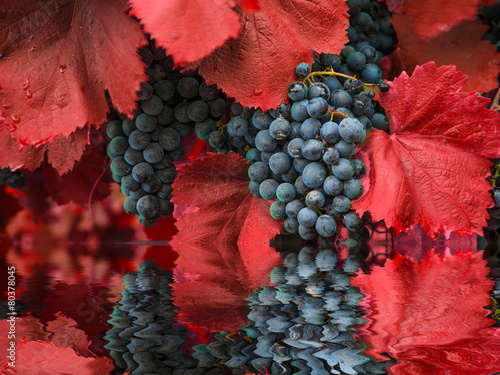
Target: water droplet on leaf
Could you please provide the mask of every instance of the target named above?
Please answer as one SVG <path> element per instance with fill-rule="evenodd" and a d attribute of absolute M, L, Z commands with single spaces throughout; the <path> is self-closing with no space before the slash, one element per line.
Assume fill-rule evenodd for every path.
<path fill-rule="evenodd" d="M 26 94 L 29 100 L 30 99 L 32 98 L 32 94 L 31 90 L 28 90 L 27 89 Z"/>
<path fill-rule="evenodd" d="M 16 114 L 12 114 L 11 117 L 15 124 L 18 124 L 20 121 L 20 117 Z"/>
<path fill-rule="evenodd" d="M 64 73 L 67 67 L 67 65 L 65 64 L 61 64 L 59 67 L 60 72 L 63 73 Z"/>
<path fill-rule="evenodd" d="M 253 95 L 260 96 L 263 92 L 263 90 L 261 90 L 255 89 L 253 93 L 255 94 Z"/>

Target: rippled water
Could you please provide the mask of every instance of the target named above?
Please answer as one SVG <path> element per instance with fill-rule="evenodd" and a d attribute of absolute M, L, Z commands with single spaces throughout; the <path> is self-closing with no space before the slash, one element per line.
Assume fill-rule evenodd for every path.
<path fill-rule="evenodd" d="M 9 365 L 10 326 L 7 293 L 3 299 L 0 326 L 1 338 L 0 368 L 3 374 L 231 374 L 354 374 L 492 374 L 500 371 L 500 320 L 498 316 L 499 271 L 497 259 L 460 240 L 451 238 L 428 243 L 419 235 L 389 239 L 387 233 L 374 233 L 369 244 L 351 240 L 316 248 L 305 247 L 287 239 L 274 242 L 280 251 L 273 260 L 269 257 L 245 262 L 246 269 L 235 261 L 238 248 L 224 262 L 201 254 L 181 257 L 165 243 L 140 242 L 121 244 L 109 236 L 110 242 L 50 244 L 42 246 L 43 237 L 15 237 L 3 242 L 5 257 L 0 267 L 2 280 L 8 280 L 10 267 L 15 267 L 16 290 L 15 311 L 15 368 Z"/>

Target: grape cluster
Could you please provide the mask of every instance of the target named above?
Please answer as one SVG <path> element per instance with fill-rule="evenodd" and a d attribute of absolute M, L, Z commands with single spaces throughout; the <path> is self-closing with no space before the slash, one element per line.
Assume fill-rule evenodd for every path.
<path fill-rule="evenodd" d="M 107 150 L 109 156 L 112 160 L 110 168 L 114 179 L 121 184 L 122 191 L 127 197 L 124 203 L 124 209 L 128 214 L 139 215 L 140 224 L 148 227 L 156 224 L 159 218 L 170 216 L 175 208 L 170 201 L 172 194 L 172 185 L 177 175 L 176 166 L 172 163 L 184 158 L 186 151 L 181 142 L 182 138 L 195 129 L 200 138 L 204 139 L 216 129 L 216 122 L 226 113 L 227 107 L 226 99 L 214 85 L 209 86 L 195 71 L 181 72 L 173 67 L 172 59 L 166 57 L 163 50 L 156 48 L 152 40 L 149 47 L 140 50 L 143 60 L 149 67 L 145 70 L 150 81 L 142 83 L 136 110 L 132 119 L 119 115 L 107 123 L 106 133 L 110 141 Z"/>
<path fill-rule="evenodd" d="M 376 50 L 376 54 L 373 58 L 376 63 L 385 55 L 393 51 L 396 43 L 396 34 L 391 21 L 392 15 L 386 8 L 384 4 L 375 0 L 348 0 L 347 3 L 349 7 L 349 27 L 347 30 L 348 34 L 349 44 L 356 47 L 356 50 L 362 50 L 365 46 L 370 46 Z"/>
<path fill-rule="evenodd" d="M 10 188 L 16 190 L 21 190 L 25 187 L 27 183 L 27 179 L 24 173 L 20 169 L 13 171 L 9 168 L 0 168 L 0 185 L 6 184 Z"/>
<path fill-rule="evenodd" d="M 251 180 L 249 187 L 252 194 L 267 200 L 276 200 L 271 207 L 271 215 L 277 219 L 283 219 L 286 232 L 297 233 L 305 240 L 315 239 L 318 234 L 323 237 L 331 237 L 336 234 L 339 221 L 343 219 L 345 226 L 354 232 L 363 229 L 363 220 L 351 209 L 351 202 L 362 195 L 363 187 L 358 178 L 365 173 L 365 164 L 359 160 L 350 160 L 356 151 L 356 145 L 364 140 L 375 116 L 374 106 L 368 92 L 364 91 L 365 83 L 353 77 L 345 79 L 342 86 L 336 73 L 332 70 L 310 74 L 308 64 L 298 64 L 297 75 L 307 77 L 306 82 L 298 81 L 291 83 L 288 89 L 289 103 L 281 106 L 277 110 L 264 113 L 260 110 L 255 111 L 249 124 L 245 128 L 247 132 L 256 133 L 251 149 L 246 153 L 250 164 L 248 173 Z M 319 77 L 320 82 L 313 82 L 312 77 Z"/>

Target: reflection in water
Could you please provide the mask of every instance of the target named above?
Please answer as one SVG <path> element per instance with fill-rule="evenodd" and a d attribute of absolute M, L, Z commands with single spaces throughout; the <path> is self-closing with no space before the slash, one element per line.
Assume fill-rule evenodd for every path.
<path fill-rule="evenodd" d="M 382 374 L 389 361 L 377 362 L 361 352 L 367 347 L 355 339 L 350 327 L 354 324 L 365 322 L 359 316 L 357 307 L 362 296 L 357 290 L 349 285 L 349 278 L 336 264 L 336 256 L 332 250 L 317 250 L 307 247 L 299 253 L 290 253 L 285 257 L 285 268 L 275 267 L 271 280 L 276 286 L 262 288 L 251 295 L 248 299 L 251 311 L 249 315 L 250 323 L 238 330 L 211 335 L 211 341 L 187 348 L 189 329 L 175 324 L 176 309 L 171 300 L 172 273 L 158 268 L 152 261 L 143 261 L 138 273 L 128 273 L 124 279 L 126 286 L 121 299 L 109 321 L 114 327 L 104 337 L 110 342 L 106 346 L 117 367 L 132 374 L 165 373 L 175 370 L 184 370 L 178 374 L 185 374 L 188 369 L 196 370 L 193 374 L 222 374 L 230 370 L 235 374 L 264 372 L 264 366 L 274 374 Z"/>

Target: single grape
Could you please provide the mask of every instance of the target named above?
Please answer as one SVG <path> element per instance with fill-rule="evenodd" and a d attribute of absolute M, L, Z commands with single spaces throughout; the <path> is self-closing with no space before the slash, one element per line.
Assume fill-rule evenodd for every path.
<path fill-rule="evenodd" d="M 339 156 L 343 158 L 347 158 L 347 159 L 354 155 L 354 154 L 356 150 L 356 145 L 353 143 L 347 142 L 342 139 L 334 145 L 334 149 L 337 150 Z M 332 163 L 330 164 L 334 164 L 336 163 Z"/>
<path fill-rule="evenodd" d="M 181 143 L 176 149 L 169 152 L 169 155 L 172 161 L 178 161 L 184 159 L 184 158 L 186 154 L 186 150 L 185 148 Z"/>
<path fill-rule="evenodd" d="M 188 106 L 187 111 L 187 115 L 189 119 L 195 122 L 200 122 L 205 120 L 209 116 L 210 110 L 208 104 L 205 102 L 201 100 L 198 100 L 194 101 Z"/>
<path fill-rule="evenodd" d="M 172 160 L 169 154 L 168 153 L 164 153 L 163 158 L 158 162 L 153 164 L 153 167 L 157 170 L 165 169 L 166 168 L 171 166 L 172 162 Z"/>
<path fill-rule="evenodd" d="M 277 140 L 282 140 L 288 137 L 291 131 L 291 127 L 289 122 L 285 119 L 283 118 L 279 118 L 275 120 L 270 124 L 269 131 L 272 137 Z"/>
<path fill-rule="evenodd" d="M 310 68 L 308 64 L 306 63 L 299 63 L 296 68 L 296 72 L 297 76 L 303 78 L 307 77 L 310 73 Z"/>
<path fill-rule="evenodd" d="M 276 201 L 271 205 L 270 210 L 271 215 L 274 219 L 281 220 L 286 218 L 286 213 L 285 211 L 286 203 L 280 201 Z"/>
<path fill-rule="evenodd" d="M 294 166 L 292 165 L 289 169 L 289 170 L 284 173 L 281 174 L 281 179 L 282 177 L 283 181 L 292 183 L 296 181 L 296 180 L 299 176 L 299 174 L 296 170 Z"/>
<path fill-rule="evenodd" d="M 269 168 L 275 173 L 279 173 L 279 174 L 287 172 L 290 168 L 292 162 L 289 156 L 282 152 L 280 152 L 271 156 L 270 160 L 269 161 Z"/>
<path fill-rule="evenodd" d="M 389 123 L 387 117 L 383 114 L 379 113 L 375 113 L 371 120 L 371 123 L 374 128 L 388 132 L 389 130 Z"/>
<path fill-rule="evenodd" d="M 278 187 L 276 191 L 277 198 L 282 202 L 283 202 L 287 203 L 295 199 L 296 193 L 295 186 L 290 183 L 284 182 L 286 183 L 281 183 Z"/>
<path fill-rule="evenodd" d="M 248 159 L 249 163 L 252 164 L 256 162 L 261 161 L 261 153 L 258 149 L 254 148 L 252 148 L 248 150 L 245 157 Z"/>
<path fill-rule="evenodd" d="M 307 87 L 303 82 L 297 81 L 292 83 L 291 83 L 288 88 L 288 95 L 290 99 L 296 102 L 300 101 L 306 98 L 307 94 Z"/>
<path fill-rule="evenodd" d="M 311 163 L 311 161 L 307 159 L 300 157 L 298 158 L 294 158 L 293 163 L 294 168 L 300 173 L 303 173 L 304 168 L 309 164 Z"/>
<path fill-rule="evenodd" d="M 306 166 L 303 170 L 302 175 L 304 183 L 307 187 L 314 188 L 320 187 L 323 183 L 327 175 L 327 171 L 325 167 L 321 164 L 317 162 L 312 162 Z M 353 169 L 348 159 L 339 159 L 342 160 L 346 160 Z"/>
<path fill-rule="evenodd" d="M 153 175 L 154 175 L 154 170 L 150 163 L 145 162 L 141 162 L 136 165 L 132 168 L 132 176 L 136 181 L 141 183 L 150 180 Z"/>
<path fill-rule="evenodd" d="M 343 183 L 341 180 L 334 176 L 328 176 L 325 180 L 323 184 L 323 188 L 326 194 L 333 197 L 342 194 L 343 188 Z"/>
<path fill-rule="evenodd" d="M 269 177 L 270 170 L 268 166 L 264 163 L 260 161 L 258 161 L 251 165 L 250 166 L 248 170 L 248 175 L 251 180 L 260 183 Z"/>
<path fill-rule="evenodd" d="M 158 213 L 159 209 L 159 204 L 158 200 L 155 196 L 151 195 L 148 194 L 140 198 L 137 202 L 137 210 L 139 214 L 140 215 L 148 218 L 154 216 Z"/>
<path fill-rule="evenodd" d="M 218 120 L 219 119 L 226 113 L 227 109 L 227 104 L 226 100 L 220 97 L 219 97 L 215 99 L 207 102 L 208 105 L 210 110 L 210 115 L 214 120 Z"/>
<path fill-rule="evenodd" d="M 340 158 L 340 155 L 338 150 L 334 148 L 331 147 L 326 150 L 326 151 L 323 155 L 323 160 L 326 164 L 333 165 L 331 164 L 336 164 Z"/>
<path fill-rule="evenodd" d="M 159 199 L 159 211 L 158 213 L 159 217 L 168 217 L 172 215 L 174 211 L 174 204 L 168 200 L 163 199 Z"/>
<path fill-rule="evenodd" d="M 141 184 L 141 188 L 145 191 L 150 194 L 156 194 L 159 190 L 161 188 L 162 182 L 157 175 L 158 174 L 153 174 L 149 180 Z"/>
<path fill-rule="evenodd" d="M 286 208 L 286 213 L 288 217 L 293 218 L 297 218 L 297 216 L 300 210 L 305 207 L 304 203 L 297 199 L 295 199 L 287 203 Z"/>
<path fill-rule="evenodd" d="M 143 132 L 139 130 L 134 130 L 130 135 L 128 139 L 130 146 L 134 149 L 140 151 L 144 150 L 150 143 L 151 139 L 150 134 L 146 132 Z"/>
<path fill-rule="evenodd" d="M 263 113 L 261 109 L 259 107 L 254 113 L 252 117 L 252 122 L 256 129 L 262 130 L 269 129 L 270 124 L 274 121 L 273 117 L 267 112 Z"/>
<path fill-rule="evenodd" d="M 122 136 L 119 136 L 112 139 L 111 140 L 107 147 L 107 154 L 110 158 L 114 158 L 118 156 L 123 156 L 129 146 L 128 140 L 127 138 Z"/>
<path fill-rule="evenodd" d="M 236 116 L 232 118 L 231 119 L 227 126 L 227 130 L 229 135 L 233 137 L 240 137 L 238 138 L 245 137 L 243 136 L 247 133 L 249 126 L 248 121 L 244 118 L 240 116 Z"/>
<path fill-rule="evenodd" d="M 310 139 L 305 142 L 301 148 L 301 152 L 303 157 L 307 159 L 312 161 L 319 160 L 322 158 L 324 150 L 324 146 L 322 142 L 316 139 Z"/>
<path fill-rule="evenodd" d="M 328 86 L 321 82 L 317 83 L 315 83 L 308 88 L 308 96 L 309 100 L 314 99 L 312 98 L 320 97 L 324 99 L 324 100 L 328 100 L 330 97 L 330 91 L 328 87 Z"/>
<path fill-rule="evenodd" d="M 315 211 L 310 208 L 306 207 L 304 207 L 298 212 L 297 219 L 300 225 L 304 226 L 308 228 L 314 227 L 315 224 L 318 217 L 318 216 Z"/>
<path fill-rule="evenodd" d="M 298 196 L 301 196 L 305 194 L 311 190 L 311 188 L 304 184 L 303 177 L 304 176 L 299 176 L 296 180 L 294 185 Z"/>
<path fill-rule="evenodd" d="M 259 192 L 263 199 L 269 200 L 273 200 L 277 198 L 276 194 L 277 188 L 279 184 L 276 180 L 272 179 L 266 179 L 261 183 L 259 188 Z"/>
<path fill-rule="evenodd" d="M 153 84 L 153 93 L 157 96 L 163 101 L 165 102 L 171 100 L 174 96 L 175 92 L 175 88 L 171 81 L 165 80 L 160 80 Z"/>
<path fill-rule="evenodd" d="M 343 90 L 338 90 L 334 92 L 333 92 L 331 96 L 330 102 L 334 108 L 351 108 L 353 102 L 352 97 L 347 91 Z"/>
<path fill-rule="evenodd" d="M 173 111 L 175 120 L 182 123 L 187 123 L 191 122 L 191 120 L 188 114 L 188 111 L 190 104 L 189 102 L 181 102 L 175 106 Z"/>
<path fill-rule="evenodd" d="M 354 169 L 352 165 L 349 160 L 344 158 L 340 158 L 337 164 L 333 165 L 332 166 L 331 168 L 334 175 L 338 178 L 342 180 L 346 180 L 352 178 L 354 174 Z"/>
<path fill-rule="evenodd" d="M 121 185 L 126 189 L 130 191 L 131 190 L 135 190 L 137 189 L 142 185 L 134 179 L 131 174 L 129 174 L 127 175 L 122 177 L 121 180 Z"/>
<path fill-rule="evenodd" d="M 366 171 L 366 167 L 364 163 L 360 160 L 356 159 L 350 160 L 353 167 L 354 173 L 353 177 L 358 179 L 363 176 Z"/>
<path fill-rule="evenodd" d="M 127 214 L 132 215 L 138 215 L 138 212 L 136 207 L 137 203 L 137 200 L 127 197 L 124 202 L 123 207 L 124 205 L 124 210 Z"/>
<path fill-rule="evenodd" d="M 297 220 L 293 218 L 287 217 L 284 221 L 284 227 L 287 231 L 288 232 L 294 234 L 298 233 L 299 224 Z"/>
<path fill-rule="evenodd" d="M 181 137 L 178 132 L 174 129 L 170 128 L 165 128 L 161 131 L 158 142 L 165 151 L 172 151 L 179 147 L 181 141 Z"/>
<path fill-rule="evenodd" d="M 198 95 L 199 85 L 198 81 L 195 78 L 191 77 L 184 77 L 178 82 L 177 87 L 177 91 L 185 98 L 190 99 L 195 97 Z"/>
<path fill-rule="evenodd" d="M 317 233 L 314 227 L 309 228 L 302 225 L 299 225 L 299 230 L 298 230 L 300 237 L 307 241 L 315 239 L 317 237 Z"/>
<path fill-rule="evenodd" d="M 143 156 L 143 152 L 139 150 L 134 150 L 133 148 L 129 147 L 128 147 L 124 154 L 124 158 L 126 162 L 132 166 L 133 166 L 141 162 L 145 161 Z"/>
<path fill-rule="evenodd" d="M 173 190 L 172 184 L 162 183 L 161 187 L 160 188 L 157 192 L 157 196 L 162 200 L 169 200 L 172 198 L 172 194 Z"/>
<path fill-rule="evenodd" d="M 171 107 L 165 105 L 163 108 L 162 112 L 157 116 L 156 117 L 157 124 L 165 126 L 171 123 L 174 119 L 174 113 Z"/>
<path fill-rule="evenodd" d="M 163 159 L 164 155 L 164 150 L 158 143 L 154 142 L 148 145 L 143 151 L 143 156 L 146 162 L 153 164 L 158 163 Z"/>
<path fill-rule="evenodd" d="M 311 99 L 310 99 L 308 104 L 307 107 L 307 111 L 310 116 L 314 118 L 319 118 L 325 115 L 328 111 L 328 102 L 324 99 L 321 97 L 315 97 Z"/>
<path fill-rule="evenodd" d="M 112 161 L 110 167 L 111 172 L 115 175 L 121 177 L 125 176 L 131 173 L 132 169 L 132 166 L 128 164 L 122 156 L 116 156 Z"/>
<path fill-rule="evenodd" d="M 347 142 L 354 143 L 358 143 L 362 141 L 366 137 L 366 132 L 362 123 L 358 120 L 354 118 L 346 118 L 340 122 L 339 127 L 339 136 Z"/>
<path fill-rule="evenodd" d="M 335 144 L 340 138 L 340 137 L 338 133 L 338 125 L 337 123 L 328 121 L 323 124 L 322 125 L 320 129 L 320 135 L 323 140 L 330 144 Z"/>
<path fill-rule="evenodd" d="M 255 181 L 250 181 L 249 186 L 250 193 L 259 198 L 261 198 L 260 191 L 260 183 Z"/>
<path fill-rule="evenodd" d="M 364 225 L 362 220 L 357 213 L 353 211 L 350 211 L 345 214 L 344 215 L 344 223 L 345 225 L 350 231 L 357 232 L 361 231 L 363 229 Z"/>
<path fill-rule="evenodd" d="M 337 195 L 333 200 L 333 208 L 337 211 L 341 213 L 347 212 L 351 208 L 351 204 L 350 200 L 346 197 L 342 195 Z"/>
<path fill-rule="evenodd" d="M 307 106 L 310 100 L 304 99 L 300 101 L 297 101 L 292 105 L 291 110 L 291 117 L 296 121 L 301 122 L 309 118 L 309 115 L 307 111 Z"/>
<path fill-rule="evenodd" d="M 210 117 L 200 122 L 197 122 L 195 126 L 195 131 L 198 138 L 203 141 L 208 141 L 209 137 L 212 132 L 216 131 L 216 122 Z"/>
<path fill-rule="evenodd" d="M 141 109 L 147 114 L 152 116 L 156 116 L 160 114 L 162 112 L 163 108 L 163 103 L 162 99 L 155 95 L 152 95 L 149 99 L 143 100 L 140 103 Z"/>
<path fill-rule="evenodd" d="M 168 184 L 172 184 L 177 176 L 177 172 L 175 167 L 176 166 L 172 165 L 171 166 L 160 170 L 156 170 L 156 175 L 158 176 L 162 183 Z"/>
<path fill-rule="evenodd" d="M 317 220 L 315 226 L 315 228 L 319 235 L 323 237 L 329 237 L 333 236 L 336 232 L 337 231 L 337 227 L 335 221 L 331 216 L 327 215 L 321 215 Z"/>
<path fill-rule="evenodd" d="M 218 89 L 216 84 L 208 85 L 207 86 L 206 82 L 202 82 L 199 87 L 199 91 L 198 91 L 201 98 L 206 101 L 214 100 L 214 99 L 218 98 L 219 94 L 219 89 Z"/>
<path fill-rule="evenodd" d="M 352 95 L 356 95 L 361 93 L 364 89 L 364 85 L 363 81 L 355 79 L 347 79 L 344 83 L 344 89 L 348 94 Z"/>
<path fill-rule="evenodd" d="M 125 135 L 122 129 L 122 122 L 118 120 L 113 120 L 109 122 L 108 122 L 106 126 L 106 134 L 109 139 L 111 139 Z"/>
<path fill-rule="evenodd" d="M 306 194 L 305 202 L 308 207 L 314 210 L 319 209 L 323 207 L 325 203 L 325 198 L 323 194 L 319 191 L 317 190 L 313 190 Z"/>
<path fill-rule="evenodd" d="M 255 142 L 256 148 L 263 152 L 270 152 L 274 150 L 276 148 L 277 144 L 277 140 L 272 137 L 268 129 L 264 130 L 260 130 L 255 139 Z"/>
<path fill-rule="evenodd" d="M 351 200 L 353 200 L 357 199 L 362 196 L 363 190 L 363 186 L 360 180 L 358 179 L 350 179 L 343 181 L 343 190 L 342 194 Z"/>

